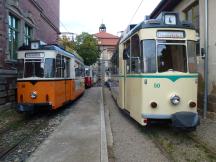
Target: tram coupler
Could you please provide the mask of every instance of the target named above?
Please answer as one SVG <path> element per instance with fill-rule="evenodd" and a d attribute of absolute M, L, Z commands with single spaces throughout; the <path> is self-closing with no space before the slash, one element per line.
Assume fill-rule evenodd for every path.
<path fill-rule="evenodd" d="M 172 126 L 176 128 L 185 129 L 196 128 L 196 126 L 200 124 L 200 120 L 198 114 L 199 113 L 189 112 L 178 112 L 174 114 L 173 114 L 171 118 L 172 122 Z"/>

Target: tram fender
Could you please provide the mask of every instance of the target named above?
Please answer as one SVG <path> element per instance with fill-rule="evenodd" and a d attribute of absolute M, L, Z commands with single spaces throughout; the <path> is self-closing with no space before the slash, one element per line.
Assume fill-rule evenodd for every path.
<path fill-rule="evenodd" d="M 197 127 L 195 126 L 199 125 L 200 121 L 198 114 L 193 112 L 178 112 L 174 114 L 173 114 L 171 118 L 172 122 L 172 126 L 174 127 L 181 128 L 188 128 Z"/>

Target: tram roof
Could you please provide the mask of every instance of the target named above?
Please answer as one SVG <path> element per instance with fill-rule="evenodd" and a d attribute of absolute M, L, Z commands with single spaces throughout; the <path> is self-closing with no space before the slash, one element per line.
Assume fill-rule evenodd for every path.
<path fill-rule="evenodd" d="M 142 29 L 153 28 L 164 28 L 187 29 L 191 29 L 195 30 L 193 24 L 187 21 L 180 21 L 178 13 L 174 12 L 162 12 L 161 15 L 159 15 L 157 19 L 149 19 L 145 20 L 138 24 L 136 25 L 132 25 L 129 29 L 131 30 L 126 31 L 121 40 L 120 43 L 126 40 L 138 31 Z M 169 25 L 164 23 L 164 15 L 166 14 L 175 14 L 177 18 L 177 21 L 175 25 Z"/>
<path fill-rule="evenodd" d="M 82 57 L 75 53 L 72 53 L 67 51 L 63 49 L 63 47 L 58 46 L 60 45 L 54 44 L 49 44 L 47 45 L 40 45 L 39 48 L 35 49 L 31 49 L 31 46 L 22 46 L 17 50 L 19 51 L 23 51 L 36 50 L 34 51 L 39 50 L 46 50 L 57 51 L 65 54 L 66 56 L 71 57 L 77 58 L 79 60 L 83 62 L 84 61 Z"/>

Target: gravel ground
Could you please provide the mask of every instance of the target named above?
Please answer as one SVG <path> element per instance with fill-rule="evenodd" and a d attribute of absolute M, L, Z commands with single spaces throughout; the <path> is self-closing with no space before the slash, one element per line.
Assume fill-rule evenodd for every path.
<path fill-rule="evenodd" d="M 195 136 L 199 140 L 210 147 L 215 150 L 216 153 L 216 120 L 206 119 L 201 119 L 201 124 L 197 127 L 197 131 L 196 131 L 192 133 L 191 134 Z"/>
<path fill-rule="evenodd" d="M 149 137 L 149 136 L 143 133 L 138 124 L 126 115 L 119 111 L 114 102 L 112 98 L 108 89 L 104 87 L 105 97 L 105 109 L 109 109 L 111 126 L 114 143 L 113 148 L 113 155 L 110 160 L 110 161 L 121 162 L 155 162 L 160 162 L 169 161 L 164 154 L 160 151 Z"/>
<path fill-rule="evenodd" d="M 18 162 L 25 161 L 36 149 L 55 129 L 61 122 L 69 113 L 71 111 L 70 107 L 75 104 L 77 103 L 75 102 L 71 104 L 66 106 L 65 106 L 58 110 L 50 112 L 51 111 L 47 111 L 34 114 L 31 116 L 20 115 L 19 113 L 13 111 L 5 115 L 1 119 L 7 118 L 10 119 L 11 114 L 15 115 L 17 117 L 18 115 L 17 123 L 12 120 L 0 124 L 1 125 L 5 127 L 10 124 L 14 125 L 13 127 L 9 126 L 11 127 L 5 131 L 1 134 L 0 135 L 0 154 L 1 152 L 1 155 L 3 150 L 9 148 L 19 141 L 26 137 L 27 135 L 27 138 L 22 141 L 19 145 L 8 154 L 0 160 L 0 161 L 9 162 Z"/>

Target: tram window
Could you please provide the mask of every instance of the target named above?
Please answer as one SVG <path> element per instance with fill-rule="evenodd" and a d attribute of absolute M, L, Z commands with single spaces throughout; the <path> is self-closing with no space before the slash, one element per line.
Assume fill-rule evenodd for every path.
<path fill-rule="evenodd" d="M 82 77 L 85 77 L 85 66 L 84 68 L 83 64 L 81 68 L 83 69 L 81 69 L 82 71 Z"/>
<path fill-rule="evenodd" d="M 76 77 L 80 77 L 81 75 L 81 69 L 80 65 L 76 60 L 75 62 L 75 75 Z"/>
<path fill-rule="evenodd" d="M 85 72 L 85 76 L 90 76 L 90 69 L 86 69 Z"/>
<path fill-rule="evenodd" d="M 25 70 L 24 77 L 38 77 L 43 78 L 44 76 L 44 62 L 42 60 L 38 60 L 34 59 L 36 60 L 29 60 L 25 62 Z"/>
<path fill-rule="evenodd" d="M 44 70 L 45 78 L 51 78 L 55 77 L 55 59 L 51 58 L 46 58 L 45 61 L 45 66 Z"/>
<path fill-rule="evenodd" d="M 70 76 L 70 59 L 68 58 L 66 58 L 66 77 L 69 78 Z"/>
<path fill-rule="evenodd" d="M 18 59 L 18 78 L 23 78 L 24 66 L 24 59 Z"/>
<path fill-rule="evenodd" d="M 129 40 L 125 43 L 124 47 L 125 45 L 124 50 L 125 52 L 126 50 L 130 58 L 130 50 L 131 52 L 130 47 L 130 40 Z M 126 62 L 126 72 L 129 73 L 130 73 L 130 67 L 131 69 L 130 63 L 130 59 L 127 59 Z"/>
<path fill-rule="evenodd" d="M 139 37 L 137 34 L 135 35 L 131 38 L 131 55 L 130 59 L 131 63 L 130 66 L 131 64 L 131 73 L 140 73 L 140 42 Z"/>
<path fill-rule="evenodd" d="M 193 41 L 188 41 L 187 45 L 188 51 L 188 62 L 189 72 L 193 73 L 197 72 L 197 68 L 196 64 L 197 66 L 196 53 L 196 43 Z"/>
<path fill-rule="evenodd" d="M 61 64 L 61 55 L 58 54 L 56 57 L 56 76 L 57 78 L 61 78 L 61 67 L 62 69 Z"/>
<path fill-rule="evenodd" d="M 61 77 L 64 78 L 65 76 L 65 59 L 64 61 L 65 57 L 63 55 L 61 58 Z"/>
<path fill-rule="evenodd" d="M 187 64 L 186 49 L 185 45 L 174 45 L 160 44 L 162 45 L 158 45 L 158 72 L 164 72 L 170 70 L 170 69 L 176 71 L 183 72 L 187 72 Z"/>
<path fill-rule="evenodd" d="M 143 53 L 143 60 L 140 60 L 144 62 L 140 64 L 143 65 L 144 65 L 144 72 L 147 73 L 155 73 L 156 71 L 156 41 L 154 40 L 144 40 L 143 43 L 143 48 L 142 46 L 143 50 L 142 49 Z"/>

